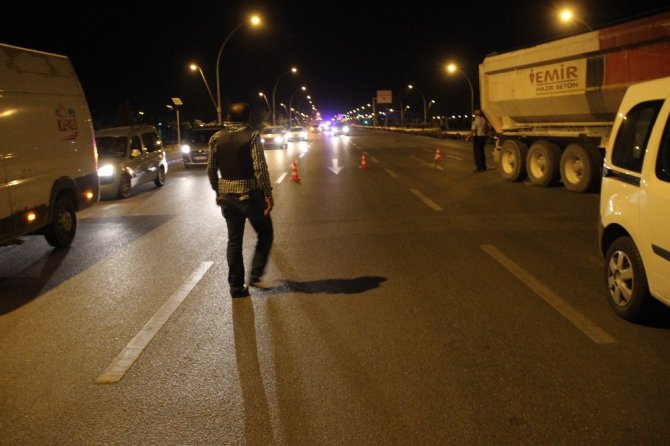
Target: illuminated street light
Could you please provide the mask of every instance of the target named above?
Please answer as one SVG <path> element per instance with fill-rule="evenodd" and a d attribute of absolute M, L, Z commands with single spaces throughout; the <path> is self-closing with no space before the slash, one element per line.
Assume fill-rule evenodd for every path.
<path fill-rule="evenodd" d="M 265 101 L 268 108 L 269 112 L 272 112 L 271 108 L 266 95 L 262 92 L 259 92 L 259 96 L 264 98 Z"/>
<path fill-rule="evenodd" d="M 567 8 L 559 11 L 559 18 L 563 23 L 567 23 L 578 22 L 584 25 L 589 31 L 593 31 L 591 27 L 585 22 L 581 19 L 577 17 L 572 9 Z"/>
<path fill-rule="evenodd" d="M 470 88 L 471 97 L 470 104 L 470 117 L 472 118 L 474 111 L 474 90 L 473 85 L 471 81 L 468 77 L 463 71 L 459 69 L 457 65 L 453 63 L 449 63 L 446 67 L 447 72 L 451 74 L 458 72 L 465 78 Z"/>
<path fill-rule="evenodd" d="M 276 109 L 275 102 L 276 90 L 279 83 L 282 78 L 290 73 L 296 74 L 298 70 L 296 67 L 292 67 L 287 71 L 280 76 L 277 80 L 274 86 L 272 96 L 272 109 L 273 121 L 273 125 L 276 125 Z M 290 122 L 289 120 L 289 124 L 290 126 Z"/>
<path fill-rule="evenodd" d="M 427 117 L 427 112 L 426 99 L 424 94 L 417 88 L 411 84 L 407 87 L 411 90 L 415 90 L 421 95 L 423 103 L 423 126 L 425 129 L 426 125 Z"/>
<path fill-rule="evenodd" d="M 202 70 L 201 67 L 196 64 L 191 64 L 190 67 L 191 71 L 199 71 L 207 90 L 213 103 L 215 110 L 218 110 L 216 102 L 214 98 L 211 90 L 209 86 Z"/>
<path fill-rule="evenodd" d="M 293 92 L 294 93 L 290 96 L 289 105 L 289 110 L 291 111 L 295 110 L 292 107 L 292 101 L 296 93 L 300 91 L 306 91 L 307 89 L 307 87 L 305 86 L 301 86 L 300 88 Z M 291 126 L 291 114 L 289 111 L 289 126 Z"/>
<path fill-rule="evenodd" d="M 222 123 L 221 94 L 220 89 L 220 85 L 219 70 L 221 55 L 224 48 L 231 36 L 247 22 L 243 21 L 230 32 L 223 42 L 219 49 L 217 57 L 216 66 L 216 79 L 217 101 L 216 107 L 217 109 L 217 121 L 220 126 Z M 256 27 L 261 24 L 261 20 L 259 16 L 255 15 L 250 18 L 249 22 L 252 27 Z"/>

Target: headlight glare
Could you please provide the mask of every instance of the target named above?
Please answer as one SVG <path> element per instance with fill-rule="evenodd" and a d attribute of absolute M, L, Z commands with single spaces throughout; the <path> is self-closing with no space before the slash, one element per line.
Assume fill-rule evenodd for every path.
<path fill-rule="evenodd" d="M 111 164 L 106 164 L 98 168 L 98 176 L 101 177 L 109 177 L 113 175 L 114 173 L 114 166 Z"/>
<path fill-rule="evenodd" d="M 187 154 L 190 153 L 190 146 L 186 144 L 185 144 L 181 146 L 181 150 L 183 154 Z"/>

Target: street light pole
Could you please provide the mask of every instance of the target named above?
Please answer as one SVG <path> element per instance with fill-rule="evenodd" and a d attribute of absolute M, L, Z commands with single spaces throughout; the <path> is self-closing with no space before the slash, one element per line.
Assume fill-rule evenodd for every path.
<path fill-rule="evenodd" d="M 457 67 L 454 63 L 447 64 L 447 71 L 450 73 L 459 72 L 466 80 L 469 86 L 471 95 L 470 96 L 470 118 L 471 120 L 474 113 L 474 90 L 473 85 L 471 81 L 465 73 Z"/>
<path fill-rule="evenodd" d="M 220 83 L 219 70 L 221 55 L 224 48 L 231 36 L 245 24 L 245 22 L 242 22 L 232 30 L 225 39 L 219 49 L 216 62 L 216 78 L 217 100 L 216 109 L 217 107 L 217 122 L 220 126 L 222 123 L 221 95 L 220 88 Z M 260 18 L 257 16 L 253 16 L 250 21 L 253 26 L 256 26 L 260 24 Z"/>
<path fill-rule="evenodd" d="M 289 111 L 288 117 L 289 121 L 289 126 L 290 128 L 292 124 L 291 121 L 291 110 L 293 110 L 292 107 L 292 101 L 296 93 L 302 90 L 302 91 L 306 91 L 308 87 L 304 86 L 300 86 L 302 87 L 293 92 L 291 96 L 290 97 L 288 109 Z"/>
<path fill-rule="evenodd" d="M 273 88 L 272 99 L 272 109 L 273 125 L 276 125 L 276 108 L 275 104 L 276 90 L 279 83 L 281 79 L 285 76 L 290 73 L 297 73 L 297 69 L 296 67 L 292 67 L 291 69 L 281 75 L 277 80 Z M 289 125 L 290 127 L 290 123 L 289 121 Z"/>
<path fill-rule="evenodd" d="M 426 120 L 427 113 L 426 100 L 425 95 L 417 88 L 410 84 L 408 87 L 411 91 L 411 89 L 416 89 L 417 92 L 421 95 L 423 103 L 423 126 L 425 129 L 426 125 Z"/>
<path fill-rule="evenodd" d="M 268 108 L 269 112 L 272 112 L 271 108 L 266 95 L 262 92 L 259 92 L 259 96 L 263 97 L 265 101 Z"/>
<path fill-rule="evenodd" d="M 217 104 L 214 98 L 211 90 L 206 79 L 202 70 L 201 67 L 196 64 L 191 64 L 189 68 L 193 71 L 199 71 L 207 90 L 209 94 L 215 109 L 218 110 Z"/>

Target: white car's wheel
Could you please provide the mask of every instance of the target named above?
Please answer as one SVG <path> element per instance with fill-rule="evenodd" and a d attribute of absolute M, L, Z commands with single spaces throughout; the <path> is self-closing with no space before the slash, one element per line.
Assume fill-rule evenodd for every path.
<path fill-rule="evenodd" d="M 630 237 L 625 236 L 617 239 L 610 245 L 605 257 L 605 277 L 608 290 L 608 300 L 615 313 L 626 320 L 637 321 L 644 319 L 647 313 L 651 302 L 645 270 L 638 250 Z"/>

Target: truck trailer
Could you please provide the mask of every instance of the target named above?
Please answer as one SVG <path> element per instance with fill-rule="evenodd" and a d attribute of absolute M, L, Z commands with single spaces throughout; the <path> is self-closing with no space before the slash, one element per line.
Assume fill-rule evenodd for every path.
<path fill-rule="evenodd" d="M 670 76 L 670 11 L 660 14 L 514 51 L 487 56 L 479 67 L 479 76 L 482 110 L 496 132 L 501 174 L 507 181 L 519 181 L 526 177 L 537 186 L 550 186 L 562 182 L 567 189 L 577 192 L 586 192 L 596 189 L 600 183 L 604 152 L 619 106 L 628 87 L 639 82 Z"/>

